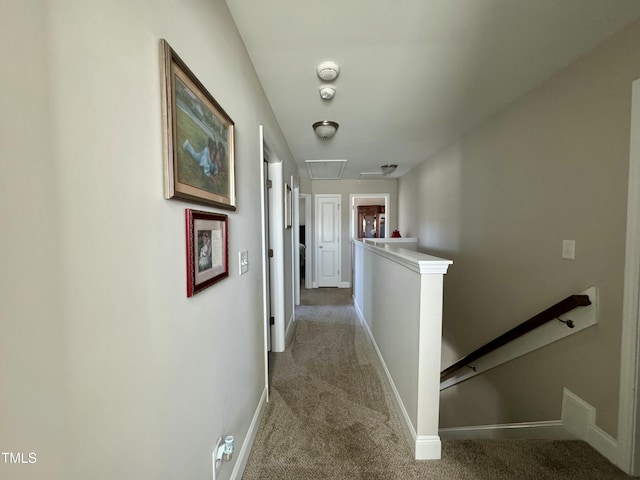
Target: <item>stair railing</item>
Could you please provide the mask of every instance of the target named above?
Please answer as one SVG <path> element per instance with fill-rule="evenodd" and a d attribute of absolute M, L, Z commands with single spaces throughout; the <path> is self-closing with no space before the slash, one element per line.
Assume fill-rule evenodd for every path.
<path fill-rule="evenodd" d="M 572 320 L 562 320 L 560 316 L 578 307 L 592 305 L 588 295 L 571 295 L 563 300 L 510 330 L 475 350 L 442 371 L 440 377 L 441 382 L 452 376 L 455 372 L 464 367 L 474 368 L 470 365 L 478 359 L 514 340 L 553 320 L 558 320 L 564 323 L 570 328 L 574 327 Z"/>

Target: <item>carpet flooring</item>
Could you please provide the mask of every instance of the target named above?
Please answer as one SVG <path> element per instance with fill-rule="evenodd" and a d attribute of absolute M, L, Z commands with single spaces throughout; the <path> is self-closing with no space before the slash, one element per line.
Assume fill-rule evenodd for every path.
<path fill-rule="evenodd" d="M 380 366 L 364 331 L 358 322 L 348 289 L 316 289 L 302 291 L 301 306 L 296 308 L 297 323 L 290 343 L 284 353 L 272 354 L 273 373 L 270 397 L 243 475 L 244 480 L 289 480 L 346 479 L 386 480 L 441 479 L 446 480 L 483 479 L 604 480 L 630 479 L 587 444 L 581 441 L 443 440 L 441 460 L 418 461 L 414 459 L 395 412 Z"/>

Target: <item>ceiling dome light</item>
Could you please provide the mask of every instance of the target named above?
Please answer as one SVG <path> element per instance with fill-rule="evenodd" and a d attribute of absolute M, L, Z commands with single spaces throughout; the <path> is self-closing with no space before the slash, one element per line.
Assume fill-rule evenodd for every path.
<path fill-rule="evenodd" d="M 336 90 L 335 86 L 329 85 L 321 85 L 319 88 L 320 97 L 324 100 L 330 100 L 334 97 Z"/>
<path fill-rule="evenodd" d="M 380 168 L 384 176 L 392 173 L 396 170 L 397 166 L 396 164 L 385 164 L 387 165 L 382 165 Z"/>
<path fill-rule="evenodd" d="M 318 121 L 313 124 L 313 128 L 316 134 L 323 139 L 327 139 L 333 136 L 336 132 L 340 124 L 334 121 L 325 120 L 323 121 Z"/>
<path fill-rule="evenodd" d="M 326 61 L 317 66 L 317 76 L 324 81 L 332 81 L 336 79 L 339 74 L 339 65 L 332 61 Z"/>

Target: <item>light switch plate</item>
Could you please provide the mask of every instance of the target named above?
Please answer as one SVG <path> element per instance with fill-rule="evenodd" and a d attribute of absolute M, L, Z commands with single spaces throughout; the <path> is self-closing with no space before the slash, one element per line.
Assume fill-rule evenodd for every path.
<path fill-rule="evenodd" d="M 240 275 L 247 273 L 249 268 L 248 251 L 244 250 L 239 252 L 239 267 Z"/>
<path fill-rule="evenodd" d="M 571 260 L 575 260 L 575 250 L 576 244 L 575 240 L 563 240 L 562 254 L 562 258 L 565 259 Z"/>

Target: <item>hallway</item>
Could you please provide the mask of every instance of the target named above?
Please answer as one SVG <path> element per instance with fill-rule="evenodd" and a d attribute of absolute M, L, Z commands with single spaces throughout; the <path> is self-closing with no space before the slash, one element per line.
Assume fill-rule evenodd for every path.
<path fill-rule="evenodd" d="M 263 479 L 295 480 L 320 479 L 490 479 L 630 479 L 582 441 L 442 441 L 442 461 L 415 461 L 396 414 L 381 368 L 355 313 L 349 289 L 302 289 L 301 306 L 296 308 L 297 325 L 286 351 L 274 354 L 271 399 L 265 411 L 243 476 L 244 480 Z"/>

